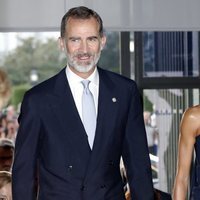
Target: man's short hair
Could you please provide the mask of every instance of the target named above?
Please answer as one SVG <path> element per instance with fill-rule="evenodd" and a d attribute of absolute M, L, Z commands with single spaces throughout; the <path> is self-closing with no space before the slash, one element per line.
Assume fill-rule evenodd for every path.
<path fill-rule="evenodd" d="M 69 18 L 80 19 L 90 19 L 92 17 L 96 19 L 99 25 L 99 34 L 102 38 L 103 36 L 103 22 L 101 18 L 98 13 L 97 13 L 93 10 L 83 6 L 78 6 L 80 7 L 75 7 L 68 10 L 68 11 L 63 17 L 61 23 L 61 32 L 60 30 L 61 37 L 64 37 L 66 29 L 67 22 Z"/>

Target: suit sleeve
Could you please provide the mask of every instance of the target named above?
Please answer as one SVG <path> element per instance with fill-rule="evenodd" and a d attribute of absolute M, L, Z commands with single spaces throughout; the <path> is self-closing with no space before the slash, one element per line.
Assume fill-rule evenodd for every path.
<path fill-rule="evenodd" d="M 23 101 L 21 108 L 21 112 L 19 118 L 19 129 L 17 135 L 15 147 L 15 151 L 13 167 L 12 172 L 12 186 L 13 200 L 20 200 L 24 199 L 28 200 L 32 200 L 36 199 L 36 189 L 35 185 L 36 177 L 36 171 L 38 150 L 37 150 L 39 138 L 40 128 L 40 118 L 37 112 L 36 102 L 31 96 L 26 94 Z"/>
<path fill-rule="evenodd" d="M 129 107 L 129 111 L 124 142 L 123 147 L 123 158 L 125 166 L 127 172 L 127 176 L 130 188 L 131 194 L 132 199 L 147 200 L 154 199 L 153 188 L 151 169 L 147 142 L 143 116 L 142 102 L 136 85 L 133 85 L 131 93 L 131 98 Z"/>

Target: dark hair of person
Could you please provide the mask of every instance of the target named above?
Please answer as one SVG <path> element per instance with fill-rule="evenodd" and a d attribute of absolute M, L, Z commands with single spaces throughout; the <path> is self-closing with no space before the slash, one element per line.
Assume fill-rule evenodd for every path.
<path fill-rule="evenodd" d="M 61 28 L 60 33 L 61 31 L 61 37 L 64 37 L 66 29 L 68 19 L 70 18 L 79 19 L 86 19 L 95 18 L 97 21 L 99 25 L 99 34 L 102 38 L 103 36 L 103 22 L 100 16 L 94 11 L 93 10 L 83 6 L 78 6 L 80 7 L 75 7 L 70 9 L 63 17 L 61 23 Z"/>

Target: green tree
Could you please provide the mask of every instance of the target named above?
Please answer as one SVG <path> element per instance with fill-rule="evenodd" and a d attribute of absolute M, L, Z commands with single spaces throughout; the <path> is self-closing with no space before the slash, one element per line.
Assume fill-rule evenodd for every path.
<path fill-rule="evenodd" d="M 57 72 L 64 66 L 66 62 L 65 58 L 61 56 L 60 50 L 58 48 L 57 41 L 54 39 L 48 39 L 45 43 L 40 40 L 32 37 L 24 39 L 18 38 L 21 44 L 8 54 L 4 59 L 3 68 L 8 72 L 10 80 L 12 81 L 13 85 L 17 85 L 30 83 L 30 73 L 32 69 L 37 70 L 39 78 L 38 83 L 48 78 L 53 75 Z"/>
<path fill-rule="evenodd" d="M 30 87 L 31 86 L 27 85 L 23 84 L 23 85 L 14 86 L 12 90 L 11 103 L 11 104 L 15 106 L 16 110 L 17 108 L 22 101 L 23 97 L 25 93 Z"/>

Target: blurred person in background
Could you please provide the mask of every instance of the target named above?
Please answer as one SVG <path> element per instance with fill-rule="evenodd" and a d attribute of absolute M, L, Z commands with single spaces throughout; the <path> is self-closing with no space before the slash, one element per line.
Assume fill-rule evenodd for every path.
<path fill-rule="evenodd" d="M 11 87 L 10 82 L 6 73 L 6 72 L 0 69 L 0 112 L 1 114 L 1 109 L 7 104 L 10 97 L 11 91 Z"/>
<path fill-rule="evenodd" d="M 11 120 L 17 119 L 16 118 L 16 111 L 14 106 L 12 105 L 8 105 L 6 108 L 6 116 L 8 121 Z"/>
<path fill-rule="evenodd" d="M 6 129 L 7 127 L 6 116 L 2 114 L 0 114 L 0 138 L 5 138 L 6 136 Z"/>
<path fill-rule="evenodd" d="M 6 138 L 7 134 L 7 114 L 4 113 L 3 110 L 7 105 L 9 101 L 11 93 L 11 85 L 6 72 L 1 69 L 0 70 L 0 199 L 5 200 L 12 200 L 12 196 L 11 187 L 12 183 L 11 182 L 11 170 L 13 162 L 14 154 L 14 144 L 13 140 L 10 140 Z M 9 127 L 9 135 L 11 135 L 11 131 Z"/>
<path fill-rule="evenodd" d="M 8 120 L 7 124 L 6 133 L 6 138 L 11 139 L 14 143 L 15 141 L 17 132 L 17 128 L 18 128 L 16 125 L 14 118 L 13 120 Z"/>
<path fill-rule="evenodd" d="M 12 166 L 13 162 L 14 150 L 14 142 L 11 140 L 6 138 L 2 138 L 1 140 L 0 138 L 0 171 L 11 171 Z"/>
<path fill-rule="evenodd" d="M 149 153 L 153 155 L 157 155 L 157 146 L 158 136 L 158 132 L 156 128 L 151 125 L 151 113 L 147 111 L 144 111 L 143 115 L 144 115 L 145 130 L 146 130 L 147 139 L 149 151 Z"/>
<path fill-rule="evenodd" d="M 7 138 L 13 140 L 14 143 L 15 141 L 18 128 L 17 118 L 16 117 L 12 118 L 7 118 L 6 108 L 5 107 L 4 111 L 5 112 L 0 115 L 0 138 Z"/>
<path fill-rule="evenodd" d="M 0 171 L 0 200 L 12 200 L 12 188 L 11 190 L 12 184 L 12 177 L 10 172 L 6 171 Z"/>
<path fill-rule="evenodd" d="M 7 138 L 11 139 L 15 142 L 16 135 L 18 127 L 16 111 L 13 105 L 7 105 L 8 102 L 10 98 L 11 92 L 11 85 L 6 72 L 0 69 L 0 138 Z"/>

